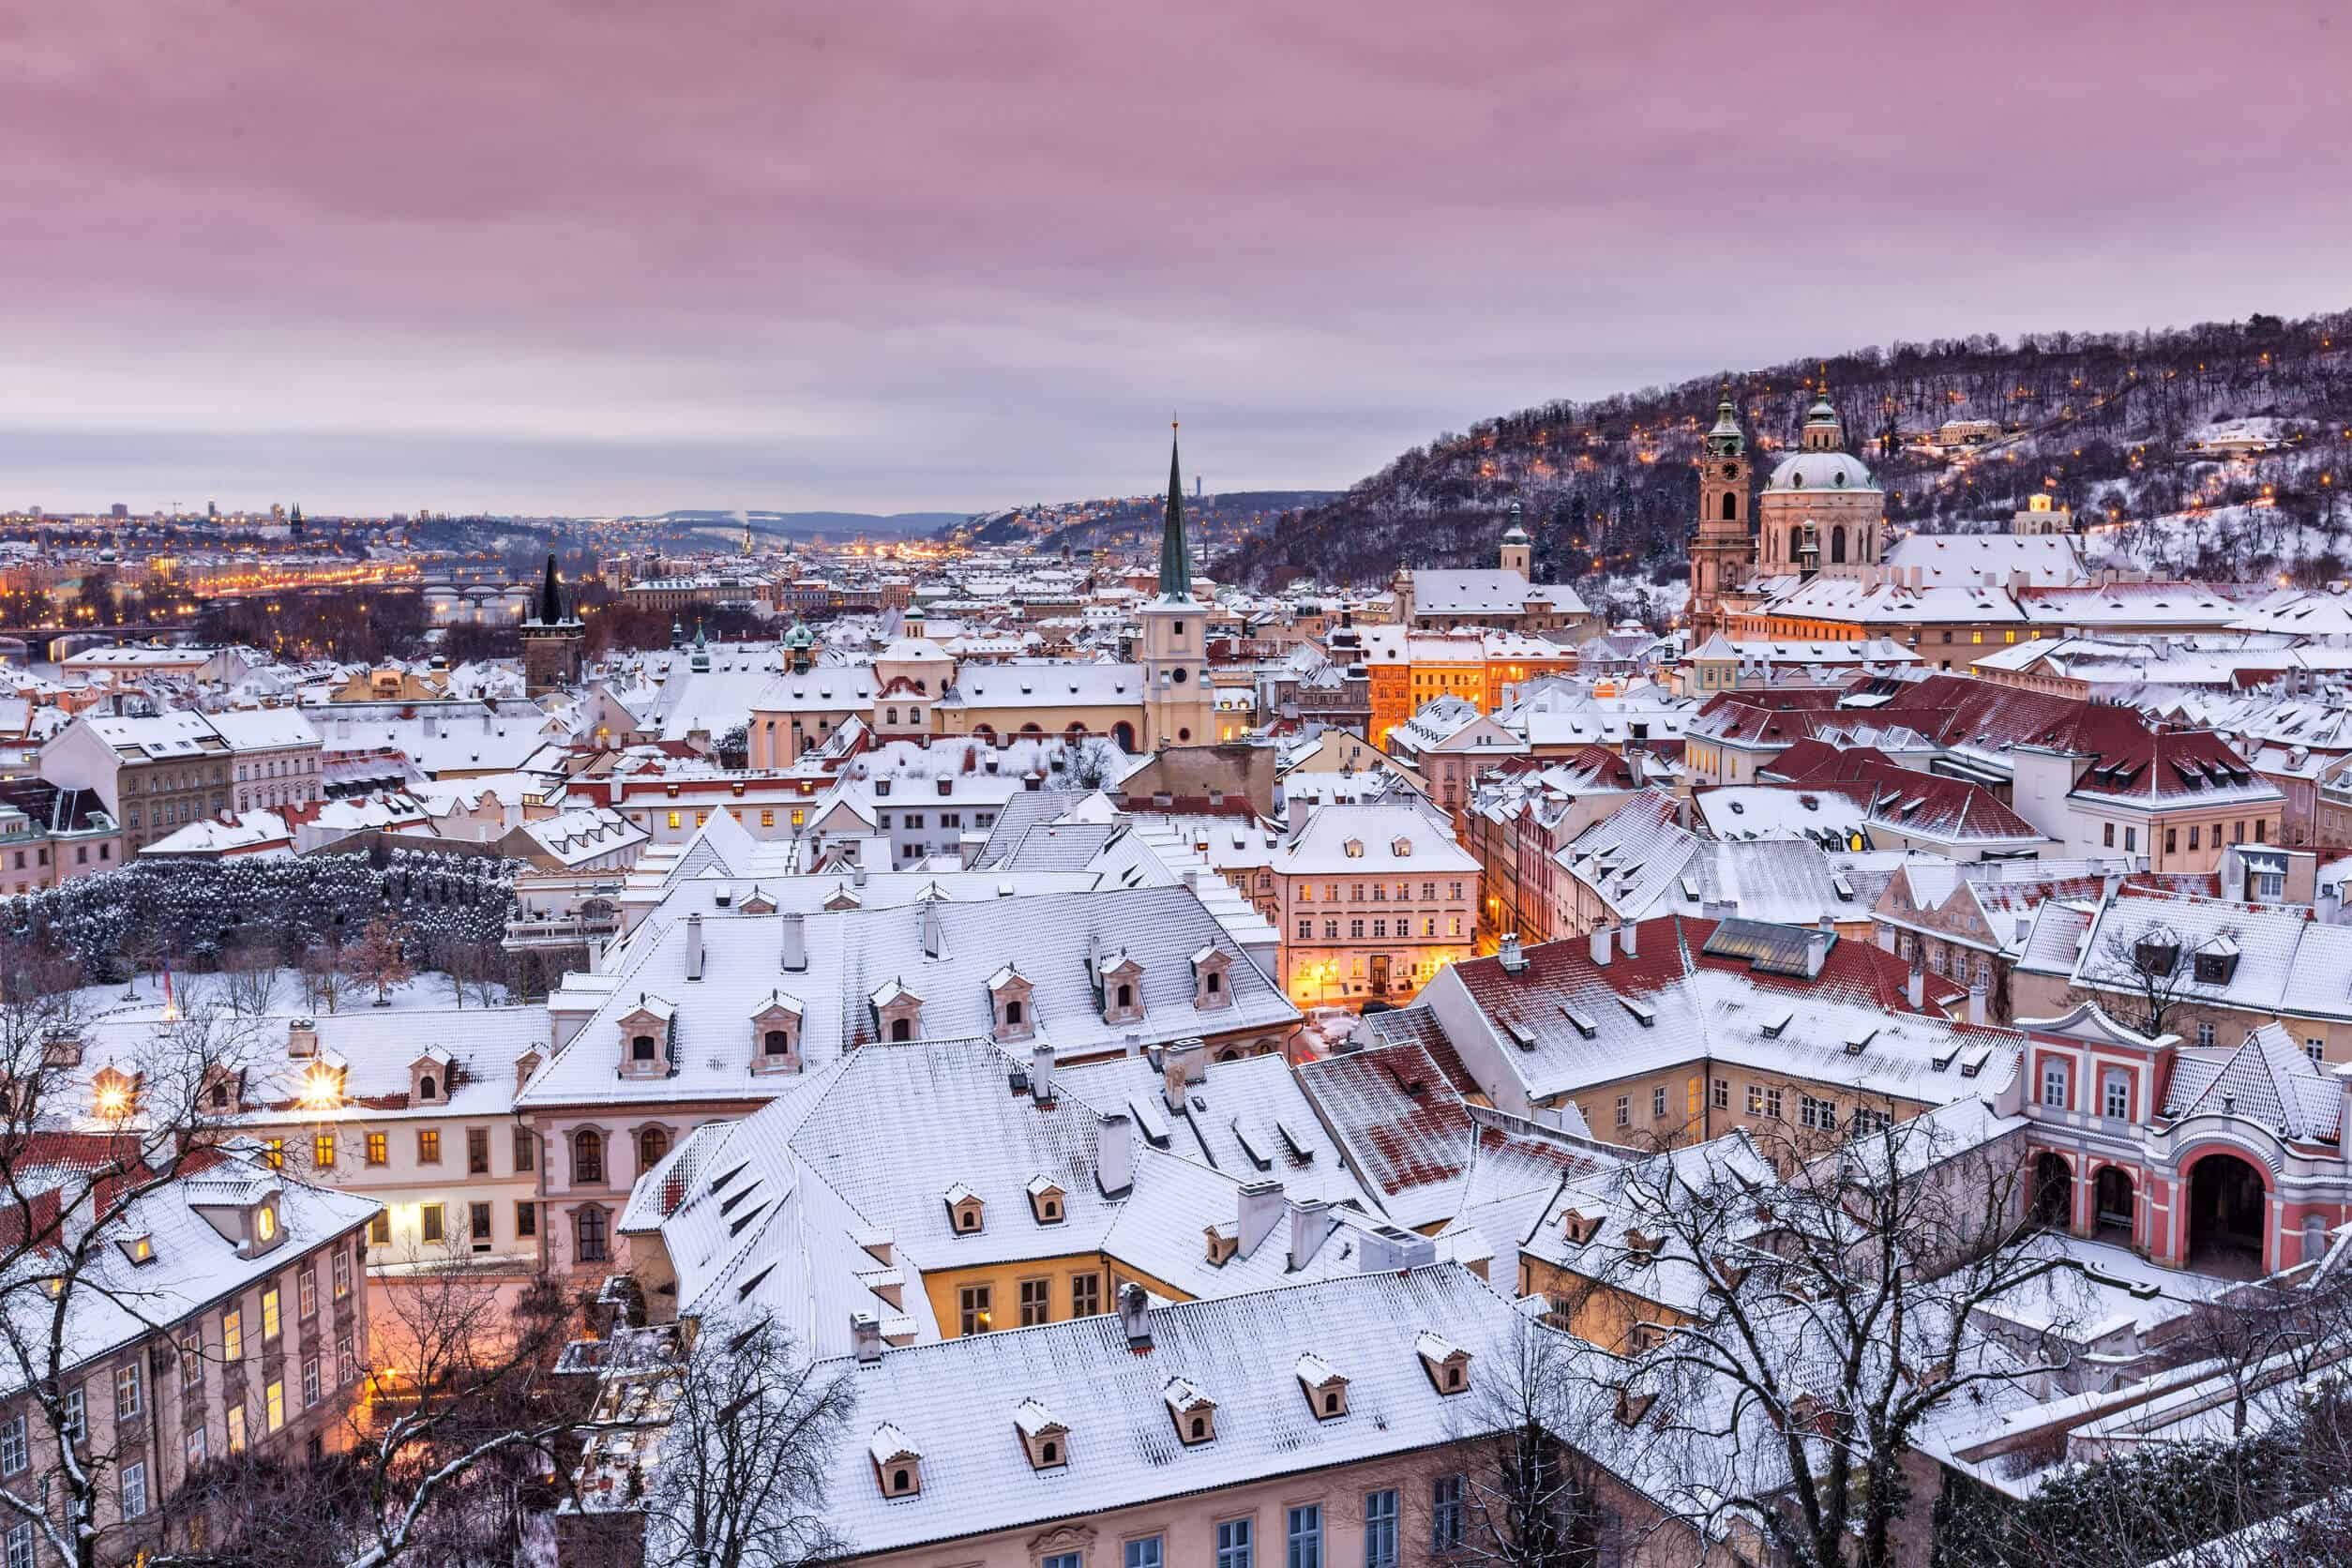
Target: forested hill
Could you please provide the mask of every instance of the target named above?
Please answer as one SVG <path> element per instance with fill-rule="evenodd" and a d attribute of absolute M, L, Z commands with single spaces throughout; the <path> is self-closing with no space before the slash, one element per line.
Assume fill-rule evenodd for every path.
<path fill-rule="evenodd" d="M 1763 476 L 1793 445 L 1824 371 L 1852 449 L 1881 476 L 1893 526 L 1943 532 L 2005 520 L 2036 488 L 2050 488 L 2086 520 L 2145 521 L 2159 535 L 2167 520 L 2197 520 L 2163 565 L 2193 573 L 2205 562 L 2341 571 L 2352 521 L 2333 506 L 2352 459 L 2352 311 L 2289 323 L 2273 316 L 2179 329 L 2111 335 L 2038 334 L 2008 344 L 1992 336 L 1872 348 L 1729 375 Z M 1594 576 L 1668 582 L 1681 578 L 1696 498 L 1693 460 L 1725 378 L 1711 375 L 1591 402 L 1560 401 L 1505 415 L 1410 451 L 1331 502 L 1290 513 L 1217 564 L 1215 576 L 1271 587 L 1303 580 L 1369 586 L 1406 565 L 1489 565 L 1514 501 L 1537 540 L 1539 579 L 1574 581 Z M 2215 462 L 2206 443 L 2247 430 L 2276 446 L 2235 461 Z M 1981 445 L 1953 449 L 1934 438 L 1951 420 L 1989 421 Z"/>

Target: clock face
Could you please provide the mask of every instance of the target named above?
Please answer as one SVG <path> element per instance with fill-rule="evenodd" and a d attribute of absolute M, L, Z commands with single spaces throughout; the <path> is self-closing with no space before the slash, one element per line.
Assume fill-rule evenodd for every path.
<path fill-rule="evenodd" d="M 1726 463 L 1723 468 L 1723 475 L 1726 478 L 1736 478 L 1738 474 L 1738 465 L 1731 463 Z"/>

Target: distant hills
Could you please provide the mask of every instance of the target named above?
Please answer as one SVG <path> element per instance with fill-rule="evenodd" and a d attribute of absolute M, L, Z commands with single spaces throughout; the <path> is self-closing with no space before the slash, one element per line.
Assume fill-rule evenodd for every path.
<path fill-rule="evenodd" d="M 1536 541 L 1538 576 L 1556 580 L 1679 581 L 1696 500 L 1692 460 L 1727 380 L 1756 450 L 1759 480 L 1792 445 L 1823 377 L 1846 424 L 1847 445 L 1877 473 L 1892 526 L 1935 532 L 2002 525 L 2036 489 L 2049 488 L 2084 520 L 2099 520 L 2139 563 L 2193 575 L 2340 577 L 2352 551 L 2352 513 L 2338 499 L 2352 476 L 2352 311 L 2293 322 L 2260 314 L 2242 322 L 2121 334 L 2040 333 L 2007 343 L 1991 335 L 1854 350 L 1582 402 L 1561 400 L 1494 418 L 1409 451 L 1340 495 L 1284 512 L 1211 565 L 1215 577 L 1272 587 L 1297 580 L 1373 585 L 1399 565 L 1488 565 L 1515 501 Z M 1950 421 L 1979 421 L 1980 445 L 1956 448 L 1933 439 Z M 2217 453 L 2214 440 L 2251 430 L 2261 439 Z"/>
<path fill-rule="evenodd" d="M 1008 507 L 961 520 L 940 535 L 974 546 L 1027 545 L 1040 552 L 1110 550 L 1132 553 L 1155 550 L 1164 525 L 1165 493 Z M 1195 550 L 1204 555 L 1229 550 L 1262 535 L 1284 518 L 1334 500 L 1337 492 L 1327 490 L 1254 490 L 1184 496 L 1185 518 Z"/>
<path fill-rule="evenodd" d="M 756 533 L 798 537 L 862 534 L 897 537 L 920 537 L 965 520 L 968 514 L 957 512 L 914 512 L 885 514 L 831 511 L 675 509 L 635 520 L 649 520 L 689 528 L 718 526 L 740 530 L 747 522 Z"/>

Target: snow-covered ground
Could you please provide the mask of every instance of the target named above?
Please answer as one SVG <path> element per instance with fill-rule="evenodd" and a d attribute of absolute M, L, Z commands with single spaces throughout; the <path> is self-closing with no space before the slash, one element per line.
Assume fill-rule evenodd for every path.
<path fill-rule="evenodd" d="M 2095 563 L 2131 566 L 2166 576 L 2192 572 L 2202 555 L 2219 551 L 2246 568 L 2258 561 L 2275 564 L 2272 569 L 2285 572 L 2329 554 L 2352 559 L 2352 505 L 2336 530 L 2298 523 L 2277 507 L 2229 504 L 2141 520 L 2093 525 L 2087 529 L 2088 554 Z"/>
<path fill-rule="evenodd" d="M 128 1020 L 162 1018 L 165 1008 L 163 981 L 158 975 L 142 974 L 133 985 L 113 984 L 83 987 L 75 994 L 81 1017 Z M 386 1007 L 400 1010 L 441 1010 L 458 1005 L 448 975 L 427 972 L 388 992 Z M 190 974 L 173 971 L 171 981 L 173 1004 L 184 1015 L 204 1006 L 228 1007 L 230 976 L 219 973 Z M 278 971 L 264 1011 L 280 1017 L 310 1012 L 299 971 L 283 967 Z M 346 979 L 339 982 L 334 1013 L 371 1011 L 374 1001 L 373 988 Z M 463 1004 L 469 1008 L 480 1005 L 480 990 L 469 984 Z M 498 1003 L 507 1000 L 506 988 L 497 985 L 491 992 Z M 322 1001 L 316 1011 L 330 1011 Z"/>

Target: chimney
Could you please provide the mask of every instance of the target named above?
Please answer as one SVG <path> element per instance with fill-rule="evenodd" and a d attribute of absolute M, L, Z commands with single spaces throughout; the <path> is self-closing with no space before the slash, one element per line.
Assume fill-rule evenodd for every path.
<path fill-rule="evenodd" d="M 1124 1112 L 1112 1112 L 1101 1118 L 1096 1126 L 1096 1168 L 1098 1184 L 1105 1199 L 1120 1198 L 1132 1189 L 1133 1153 L 1133 1123 Z"/>
<path fill-rule="evenodd" d="M 1184 1052 L 1172 1047 L 1162 1053 L 1163 1101 L 1170 1113 L 1181 1112 L 1184 1105 L 1186 1078 Z"/>
<path fill-rule="evenodd" d="M 1986 1024 L 1986 1009 L 1988 984 L 1986 966 L 1979 965 L 1971 984 L 1967 1005 L 1967 1020 L 1970 1025 L 1981 1026 Z"/>
<path fill-rule="evenodd" d="M 798 912 L 790 912 L 781 916 L 780 940 L 780 968 L 787 972 L 804 972 L 807 967 L 807 951 L 805 915 Z"/>
<path fill-rule="evenodd" d="M 882 1340 L 879 1319 L 874 1313 L 860 1311 L 852 1313 L 851 1319 L 852 1343 L 854 1356 L 861 1368 L 878 1364 L 882 1352 Z"/>
<path fill-rule="evenodd" d="M 686 926 L 686 978 L 692 982 L 701 980 L 704 970 L 704 950 L 701 914 L 698 912 L 689 915 Z"/>
<path fill-rule="evenodd" d="M 1050 1107 L 1054 1100 L 1053 1074 L 1055 1065 L 1054 1048 L 1049 1043 L 1040 1040 L 1033 1046 L 1029 1077 L 1032 1097 L 1041 1108 Z"/>
<path fill-rule="evenodd" d="M 852 886 L 858 888 L 866 887 L 868 873 L 865 865 L 863 852 L 859 852 L 853 861 L 852 870 Z"/>
<path fill-rule="evenodd" d="M 1131 1350 L 1140 1354 L 1151 1351 L 1153 1341 L 1147 1294 L 1140 1285 L 1129 1281 L 1120 1291 L 1118 1305 L 1121 1326 Z"/>
<path fill-rule="evenodd" d="M 935 960 L 946 956 L 946 946 L 942 922 L 939 913 L 939 900 L 927 899 L 923 904 L 921 917 L 921 936 L 923 952 L 926 958 Z"/>
<path fill-rule="evenodd" d="M 1591 962 L 1597 967 L 1606 967 L 1612 960 L 1612 928 L 1605 924 L 1596 927 L 1589 935 L 1589 947 Z"/>
<path fill-rule="evenodd" d="M 1308 1265 L 1335 1223 L 1330 1216 L 1328 1203 L 1319 1199 L 1290 1200 L 1289 1207 L 1289 1229 L 1288 1267 L 1290 1272 L 1300 1272 Z"/>
<path fill-rule="evenodd" d="M 1636 956 L 1637 929 L 1636 923 L 1629 920 L 1619 927 L 1619 946 L 1621 953 L 1629 957 Z"/>
<path fill-rule="evenodd" d="M 1528 965 L 1518 935 L 1514 931 L 1503 934 L 1500 940 L 1498 951 L 1499 964 L 1505 973 L 1515 975 L 1525 972 Z"/>
<path fill-rule="evenodd" d="M 1807 940 L 1804 962 L 1805 973 L 1808 978 L 1817 977 L 1824 967 L 1832 934 L 1826 929 L 1817 928 L 1806 932 Z"/>
<path fill-rule="evenodd" d="M 1915 955 L 1907 981 L 1907 997 L 1909 1006 L 1915 1009 L 1922 1009 L 1924 1005 L 1925 973 L 1923 964 L 1920 957 Z"/>
<path fill-rule="evenodd" d="M 1271 1232 L 1283 1213 L 1285 1200 L 1282 1184 L 1274 1181 L 1259 1181 L 1242 1184 L 1237 1195 L 1238 1252 L 1242 1258 L 1248 1259 Z"/>
<path fill-rule="evenodd" d="M 294 1058 L 315 1057 L 319 1051 L 319 1037 L 315 1019 L 306 1017 L 290 1019 L 288 1033 L 288 1055 Z"/>

